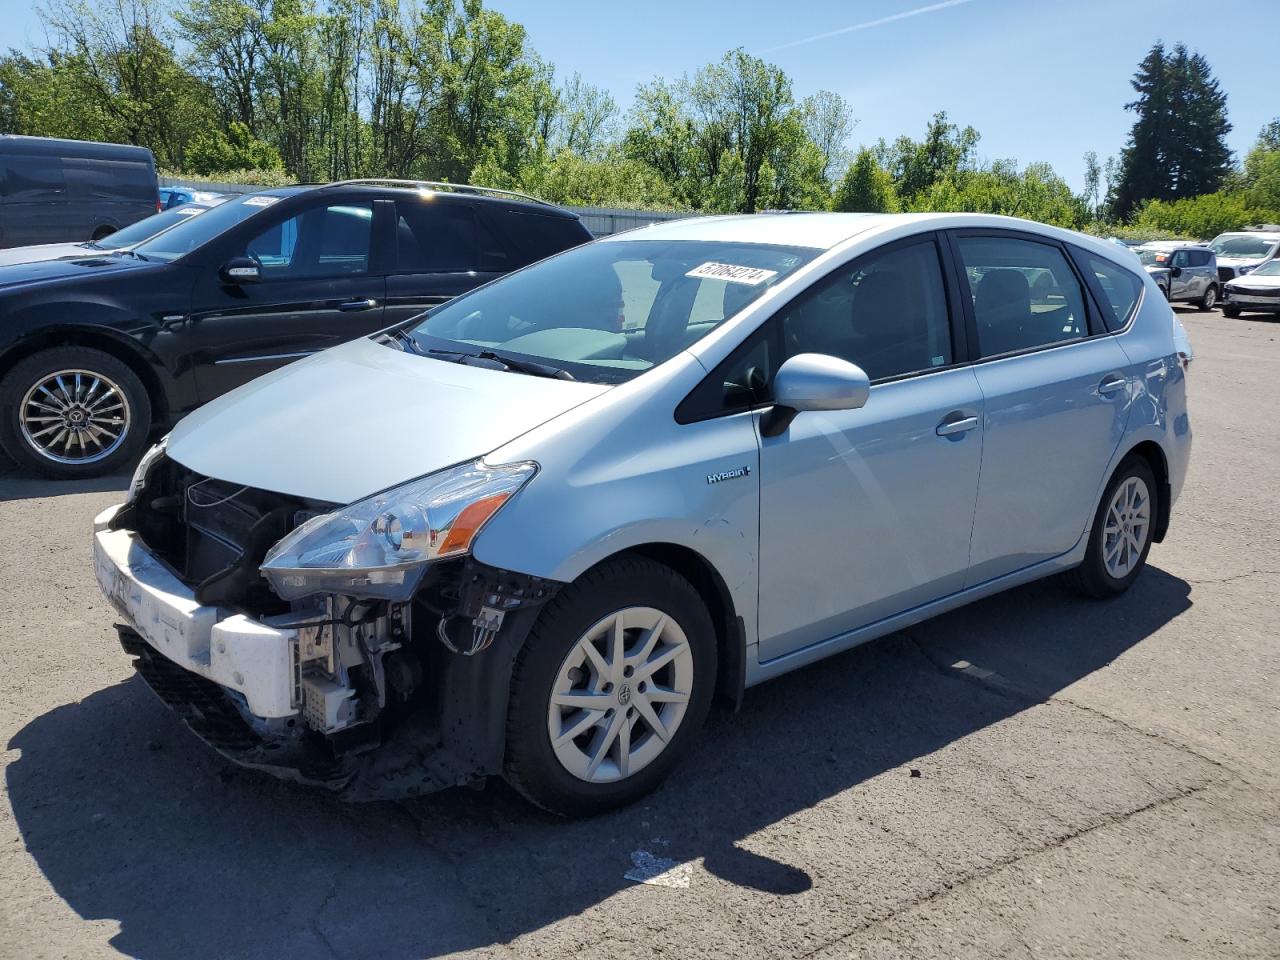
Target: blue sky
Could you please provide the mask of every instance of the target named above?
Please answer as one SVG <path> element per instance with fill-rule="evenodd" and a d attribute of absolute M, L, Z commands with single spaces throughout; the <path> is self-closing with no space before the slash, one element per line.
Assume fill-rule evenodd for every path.
<path fill-rule="evenodd" d="M 853 145 L 907 133 L 919 137 L 932 113 L 944 108 L 956 122 L 975 126 L 983 136 L 978 150 L 985 159 L 1047 160 L 1077 188 L 1081 187 L 1084 151 L 1094 148 L 1102 159 L 1121 150 L 1133 117 L 1122 108 L 1132 95 L 1128 79 L 1153 41 L 1184 42 L 1207 57 L 1228 96 L 1232 149 L 1246 152 L 1264 123 L 1280 113 L 1276 45 L 1280 32 L 1280 13 L 1275 0 L 1241 0 L 1217 5 L 1181 0 L 796 0 L 782 3 L 751 0 L 641 0 L 627 4 L 597 0 L 488 0 L 489 5 L 527 26 L 533 46 L 563 74 L 579 71 L 589 81 L 609 89 L 623 106 L 629 105 L 636 85 L 657 76 L 674 77 L 692 71 L 738 45 L 779 65 L 790 75 L 798 98 L 824 87 L 848 97 L 858 120 Z M 24 46 L 42 39 L 38 18 L 28 8 L 11 6 L 0 26 L 0 47 Z"/>

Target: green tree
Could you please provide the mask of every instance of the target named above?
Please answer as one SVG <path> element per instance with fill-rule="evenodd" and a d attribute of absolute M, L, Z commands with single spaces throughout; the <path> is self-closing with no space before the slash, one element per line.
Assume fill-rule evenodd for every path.
<path fill-rule="evenodd" d="M 890 172 L 900 197 L 906 202 L 912 201 L 942 179 L 953 176 L 961 169 L 972 164 L 980 136 L 973 127 L 960 128 L 949 121 L 947 114 L 943 110 L 933 116 L 926 130 L 924 139 L 918 142 L 905 135 L 899 137 L 891 145 L 881 140 L 876 148 L 877 157 L 881 165 Z"/>
<path fill-rule="evenodd" d="M 1131 83 L 1139 96 L 1125 107 L 1137 115 L 1121 160 L 1121 169 L 1113 207 L 1117 216 L 1126 217 L 1145 199 L 1173 200 L 1218 190 L 1230 167 L 1230 153 L 1224 138 L 1231 128 L 1226 116 L 1226 99 L 1204 58 L 1179 44 L 1168 54 L 1162 44 L 1157 42 L 1143 59 Z"/>
<path fill-rule="evenodd" d="M 233 119 L 225 132 L 217 129 L 198 134 L 186 150 L 186 168 L 192 172 L 207 175 L 249 169 L 267 171 L 283 170 L 283 163 L 277 150 L 271 145 L 254 137 L 245 123 Z"/>
<path fill-rule="evenodd" d="M 870 212 L 883 213 L 896 212 L 899 208 L 898 197 L 890 174 L 881 167 L 873 150 L 864 147 L 859 152 L 838 186 L 833 201 L 833 210 L 848 212 Z"/>

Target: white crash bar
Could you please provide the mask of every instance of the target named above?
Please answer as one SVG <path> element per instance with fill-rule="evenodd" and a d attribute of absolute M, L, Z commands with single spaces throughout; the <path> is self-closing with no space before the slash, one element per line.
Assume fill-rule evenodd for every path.
<path fill-rule="evenodd" d="M 236 613 L 219 620 L 219 609 L 199 604 L 192 593 L 128 531 L 110 531 L 107 526 L 118 507 L 112 507 L 95 518 L 94 563 L 97 580 L 105 595 L 152 648 L 181 667 L 244 695 L 251 713 L 264 718 L 288 717 L 298 713 L 293 703 L 293 653 L 294 629 L 279 629 Z"/>

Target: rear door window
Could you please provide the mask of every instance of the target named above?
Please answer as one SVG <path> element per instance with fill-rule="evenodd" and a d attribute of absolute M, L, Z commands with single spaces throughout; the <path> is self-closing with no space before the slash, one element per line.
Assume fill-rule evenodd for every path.
<path fill-rule="evenodd" d="M 975 315 L 980 356 L 985 358 L 1069 341 L 1089 336 L 1084 290 L 1061 249 L 1054 244 L 1006 236 L 962 235 L 956 240 Z"/>
<path fill-rule="evenodd" d="M 468 204 L 397 201 L 397 273 L 467 272 L 477 269 L 477 233 L 473 208 Z"/>

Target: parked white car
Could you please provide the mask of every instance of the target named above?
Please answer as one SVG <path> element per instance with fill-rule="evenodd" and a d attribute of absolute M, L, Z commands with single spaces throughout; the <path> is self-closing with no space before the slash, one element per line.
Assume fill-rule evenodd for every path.
<path fill-rule="evenodd" d="M 1224 285 L 1222 310 L 1225 316 L 1232 318 L 1238 317 L 1243 312 L 1280 313 L 1280 259 L 1272 259 L 1255 268 L 1246 276 L 1235 279 Z"/>
<path fill-rule="evenodd" d="M 1280 255 L 1280 233 L 1256 231 L 1241 231 L 1221 233 L 1211 241 L 1209 246 L 1216 256 L 1219 282 L 1224 284 L 1236 278 L 1247 274 L 1268 260 Z"/>

